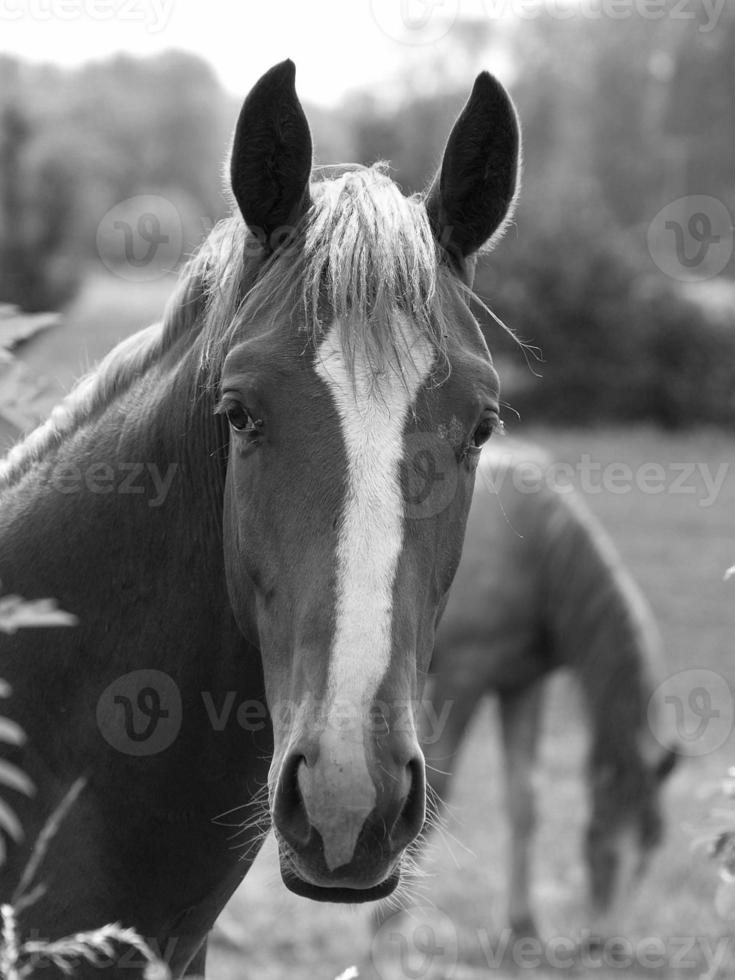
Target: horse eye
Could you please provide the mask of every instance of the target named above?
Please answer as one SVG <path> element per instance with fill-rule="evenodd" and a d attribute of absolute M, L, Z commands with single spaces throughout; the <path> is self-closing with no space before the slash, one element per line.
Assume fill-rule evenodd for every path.
<path fill-rule="evenodd" d="M 495 417 L 484 417 L 473 433 L 472 442 L 472 448 L 479 449 L 487 442 L 495 430 L 499 425 L 499 420 Z"/>
<path fill-rule="evenodd" d="M 256 433 L 262 425 L 262 421 L 254 419 L 245 407 L 238 402 L 231 402 L 223 406 L 223 411 L 231 427 L 239 432 L 243 432 Z"/>
<path fill-rule="evenodd" d="M 250 414 L 240 404 L 232 404 L 226 408 L 226 416 L 230 425 L 235 429 L 239 431 L 245 430 L 251 422 Z"/>

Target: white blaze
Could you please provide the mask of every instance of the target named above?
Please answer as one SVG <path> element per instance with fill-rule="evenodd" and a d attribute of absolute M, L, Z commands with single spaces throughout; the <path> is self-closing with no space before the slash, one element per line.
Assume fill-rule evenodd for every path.
<path fill-rule="evenodd" d="M 328 387 L 339 414 L 347 456 L 346 490 L 337 548 L 335 629 L 330 653 L 325 728 L 320 745 L 333 783 L 319 794 L 322 813 L 309 815 L 323 836 L 326 862 L 331 869 L 350 860 L 362 825 L 375 803 L 375 791 L 366 760 L 364 737 L 367 714 L 390 663 L 394 581 L 403 543 L 403 502 L 400 473 L 403 450 L 403 430 L 413 402 L 430 375 L 433 359 L 431 343 L 403 316 L 394 326 L 398 349 L 404 351 L 402 370 L 391 365 L 378 377 L 358 349 L 351 370 L 340 346 L 340 322 L 335 322 L 320 345 L 315 370 Z M 342 779 L 352 794 L 352 799 L 339 798 Z M 320 819 L 330 827 L 319 827 Z"/>

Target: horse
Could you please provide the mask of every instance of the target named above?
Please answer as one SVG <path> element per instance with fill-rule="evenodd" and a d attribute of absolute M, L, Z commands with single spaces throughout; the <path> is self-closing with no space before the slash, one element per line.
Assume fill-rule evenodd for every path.
<path fill-rule="evenodd" d="M 442 719 L 437 736 L 423 741 L 429 782 L 438 801 L 446 799 L 466 727 L 485 697 L 493 693 L 498 699 L 510 844 L 508 875 L 508 921 L 514 935 L 537 938 L 537 927 L 529 896 L 530 848 L 535 826 L 533 772 L 539 736 L 544 682 L 553 672 L 566 667 L 580 685 L 592 734 L 586 769 L 591 801 L 584 851 L 587 865 L 592 935 L 609 936 L 619 910 L 663 833 L 659 790 L 678 759 L 675 749 L 654 739 L 650 720 L 657 707 L 654 691 L 661 678 L 660 639 L 651 611 L 603 528 L 568 482 L 560 482 L 551 458 L 536 447 L 506 438 L 489 446 L 482 460 L 468 524 L 466 546 L 437 635 L 424 718 Z"/>
<path fill-rule="evenodd" d="M 403 853 L 425 823 L 425 771 L 415 720 L 438 619 L 459 560 L 480 449 L 499 424 L 498 376 L 470 305 L 477 252 L 496 243 L 511 217 L 518 185 L 520 131 L 515 109 L 505 89 L 487 71 L 480 74 L 449 136 L 437 175 L 425 193 L 406 198 L 383 167 L 348 166 L 324 174 L 313 168 L 310 129 L 296 92 L 294 64 L 286 60 L 264 74 L 246 97 L 235 127 L 228 170 L 233 208 L 186 266 L 161 322 L 120 343 L 50 416 L 5 458 L 0 476 L 0 579 L 5 590 L 26 598 L 53 597 L 79 624 L 67 629 L 23 630 L 2 639 L 2 676 L 13 688 L 6 712 L 25 729 L 26 743 L 9 748 L 4 763 L 24 772 L 36 788 L 31 798 L 19 783 L 5 792 L 0 820 L 10 851 L 0 879 L 0 902 L 16 905 L 18 935 L 51 940 L 112 922 L 134 930 L 165 958 L 173 976 L 203 972 L 207 934 L 255 856 L 265 828 L 273 820 L 286 887 L 315 901 L 358 903 L 389 895 L 400 879 Z M 416 441 L 452 467 L 454 494 L 435 515 L 414 514 L 406 504 L 406 455 Z M 140 975 L 120 954 L 106 976 Z M 99 964 L 79 963 L 78 977 L 98 976 Z"/>

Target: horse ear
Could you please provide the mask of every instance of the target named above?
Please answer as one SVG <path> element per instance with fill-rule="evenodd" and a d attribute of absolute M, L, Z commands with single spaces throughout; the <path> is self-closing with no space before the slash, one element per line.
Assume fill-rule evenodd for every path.
<path fill-rule="evenodd" d="M 454 125 L 445 149 L 440 169 L 427 194 L 426 206 L 435 236 L 448 255 L 459 263 L 477 250 L 505 225 L 512 213 L 519 181 L 520 153 L 520 127 L 512 101 L 502 85 L 489 72 L 482 72 L 477 78 L 468 101 Z"/>
<path fill-rule="evenodd" d="M 270 252 L 274 249 L 278 231 L 286 234 L 296 225 L 309 206 L 309 182 L 312 164 L 312 146 L 309 126 L 295 90 L 295 65 L 290 59 L 274 66 L 260 78 L 246 98 L 239 116 L 234 137 L 230 163 L 230 175 L 232 191 L 246 224 Z"/>
<path fill-rule="evenodd" d="M 679 754 L 675 746 L 669 746 L 656 766 L 655 774 L 658 782 L 663 782 L 672 772 L 675 768 L 679 759 Z"/>

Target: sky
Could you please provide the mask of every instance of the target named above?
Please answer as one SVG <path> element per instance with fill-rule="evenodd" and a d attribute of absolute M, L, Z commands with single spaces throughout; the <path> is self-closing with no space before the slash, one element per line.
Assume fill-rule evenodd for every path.
<path fill-rule="evenodd" d="M 460 0 L 430 0 L 257 0 L 87 0 L 0 0 L 0 51 L 30 60 L 75 65 L 120 51 L 142 56 L 175 47 L 195 52 L 211 63 L 227 90 L 240 95 L 270 66 L 288 56 L 297 62 L 298 89 L 302 98 L 326 105 L 337 103 L 349 89 L 374 85 L 419 62 L 427 63 L 440 46 L 447 43 L 457 17 L 493 17 L 501 21 L 512 6 L 511 0 Z"/>

